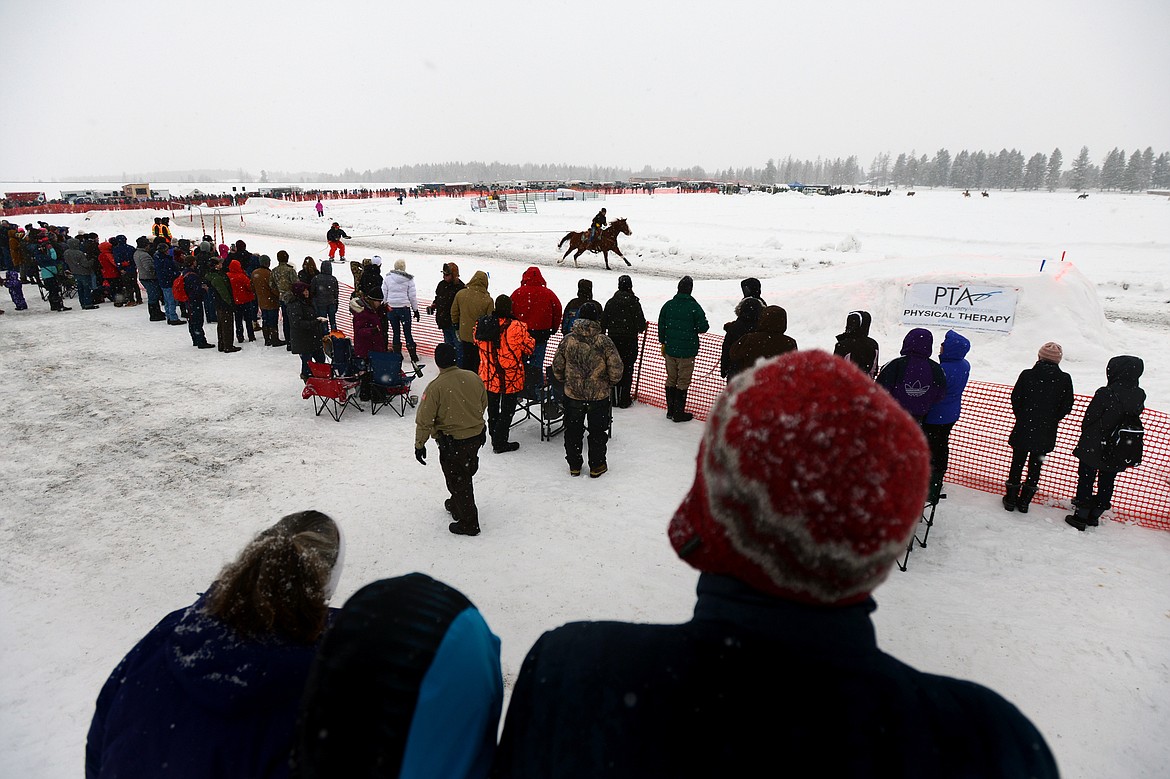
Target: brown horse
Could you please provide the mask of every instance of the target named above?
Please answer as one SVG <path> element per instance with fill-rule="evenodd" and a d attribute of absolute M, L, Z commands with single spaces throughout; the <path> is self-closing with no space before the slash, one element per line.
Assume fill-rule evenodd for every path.
<path fill-rule="evenodd" d="M 617 244 L 617 237 L 619 233 L 632 235 L 625 218 L 616 219 L 601 231 L 595 243 L 591 246 L 588 240 L 588 231 L 567 233 L 558 244 L 558 249 L 568 240 L 569 248 L 557 263 L 561 265 L 571 252 L 577 252 L 573 257 L 575 267 L 579 267 L 577 260 L 580 255 L 586 251 L 602 252 L 607 270 L 611 270 L 608 259 L 608 253 L 612 251 L 621 258 L 628 266 L 632 264 L 624 257 Z"/>

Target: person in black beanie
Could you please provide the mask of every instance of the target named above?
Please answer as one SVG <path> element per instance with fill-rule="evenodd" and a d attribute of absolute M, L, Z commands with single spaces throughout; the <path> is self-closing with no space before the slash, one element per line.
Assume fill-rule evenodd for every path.
<path fill-rule="evenodd" d="M 483 383 L 475 373 L 456 367 L 456 352 L 450 344 L 442 343 L 435 346 L 434 359 L 441 372 L 426 386 L 416 411 L 415 458 L 421 464 L 426 466 L 426 441 L 433 436 L 438 444 L 440 463 L 451 497 L 443 504 L 455 521 L 449 524 L 449 532 L 459 535 L 476 536 L 480 531 L 478 510 L 474 497 L 473 478 L 479 466 L 479 450 L 486 442 L 484 416 L 488 403 L 487 393 Z"/>
<path fill-rule="evenodd" d="M 638 336 L 647 330 L 647 322 L 639 299 L 632 290 L 632 278 L 628 275 L 621 275 L 618 281 L 618 289 L 605 305 L 602 318 L 602 332 L 609 336 L 616 348 L 624 369 L 621 379 L 615 387 L 615 406 L 623 409 L 631 407 L 632 402 L 631 393 L 635 361 L 638 356 Z"/>
<path fill-rule="evenodd" d="M 695 358 L 700 347 L 699 334 L 709 331 L 709 324 L 701 307 L 692 297 L 693 279 L 685 275 L 678 283 L 678 294 L 663 305 L 659 315 L 658 337 L 661 344 L 666 366 L 665 394 L 667 406 L 667 417 L 676 422 L 685 422 L 693 419 L 693 415 L 686 411 L 687 395 L 693 374 Z"/>

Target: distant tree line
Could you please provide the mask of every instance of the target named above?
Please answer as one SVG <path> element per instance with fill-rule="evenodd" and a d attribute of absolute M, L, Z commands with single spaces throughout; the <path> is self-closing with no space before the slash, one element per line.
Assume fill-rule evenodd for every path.
<path fill-rule="evenodd" d="M 908 187 L 951 187 L 969 189 L 1016 189 L 1053 191 L 1057 189 L 1139 191 L 1170 188 L 1170 153 L 1164 152 L 1155 157 L 1152 147 L 1134 151 L 1128 156 L 1119 148 L 1112 149 L 1098 167 L 1091 159 L 1088 147 L 1083 147 L 1069 169 L 1065 171 L 1062 151 L 1056 147 L 1049 156 L 1039 152 L 1027 158 L 1018 150 L 1001 149 L 998 153 L 962 150 L 954 156 L 946 149 L 939 149 L 932 157 L 911 152 L 899 154 L 892 162 L 889 153 L 879 154 L 871 163 L 868 173 L 858 167 L 855 156 L 845 159 L 806 161 L 788 158 L 778 163 L 770 159 L 757 178 L 744 177 L 766 185 L 782 185 L 795 182 L 849 186 L 864 181 L 879 187 L 894 185 Z"/>
<path fill-rule="evenodd" d="M 366 183 L 409 182 L 428 183 L 530 181 L 628 181 L 632 179 L 705 181 L 782 186 L 795 182 L 846 187 L 866 183 L 878 187 L 951 187 L 969 189 L 1048 189 L 1143 191 L 1150 189 L 1170 189 L 1170 152 L 1155 155 L 1152 147 L 1127 153 L 1114 147 L 1098 165 L 1092 161 L 1088 147 L 1084 147 L 1066 171 L 1062 151 L 1057 147 L 1049 155 L 1039 152 L 1027 157 L 1017 149 L 994 152 L 963 150 L 954 155 L 944 147 L 931 156 L 910 151 L 892 159 L 890 153 L 877 154 L 866 171 L 855 156 L 830 159 L 802 160 L 789 156 L 783 160 L 769 159 L 763 168 L 747 167 L 707 171 L 699 166 L 683 168 L 645 166 L 640 170 L 619 167 L 560 164 L 512 164 L 472 161 L 397 166 L 357 171 L 349 167 L 340 173 L 261 171 L 260 182 L 309 183 Z M 75 177 L 67 181 L 158 181 L 187 182 L 256 181 L 249 171 L 206 170 L 192 171 L 167 171 L 106 177 Z"/>

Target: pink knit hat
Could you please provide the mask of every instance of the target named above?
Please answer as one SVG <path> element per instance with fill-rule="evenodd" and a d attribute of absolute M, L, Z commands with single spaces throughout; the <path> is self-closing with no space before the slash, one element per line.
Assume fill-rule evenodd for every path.
<path fill-rule="evenodd" d="M 1047 361 L 1056 364 L 1060 363 L 1063 355 L 1063 351 L 1061 345 L 1055 342 L 1047 342 L 1039 349 L 1038 354 L 1039 360 Z"/>
<path fill-rule="evenodd" d="M 712 407 L 699 452 L 695 482 L 669 524 L 669 538 L 679 556 L 698 570 L 732 576 L 765 593 L 812 604 L 845 605 L 862 601 L 885 579 L 896 558 L 905 548 L 923 509 L 930 469 L 929 450 L 920 428 L 887 392 L 846 361 L 821 351 L 801 351 L 763 361 L 734 379 Z"/>

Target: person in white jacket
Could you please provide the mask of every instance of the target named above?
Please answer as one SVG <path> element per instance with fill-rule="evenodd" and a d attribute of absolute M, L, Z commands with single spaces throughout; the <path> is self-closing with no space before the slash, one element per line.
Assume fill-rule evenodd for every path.
<path fill-rule="evenodd" d="M 411 333 L 411 316 L 416 322 L 420 320 L 415 283 L 412 275 L 406 272 L 405 260 L 399 259 L 394 262 L 394 270 L 384 277 L 382 287 L 384 303 L 389 309 L 389 321 L 392 328 L 392 349 L 397 352 L 401 351 L 403 332 L 411 361 L 418 363 L 416 344 Z"/>

